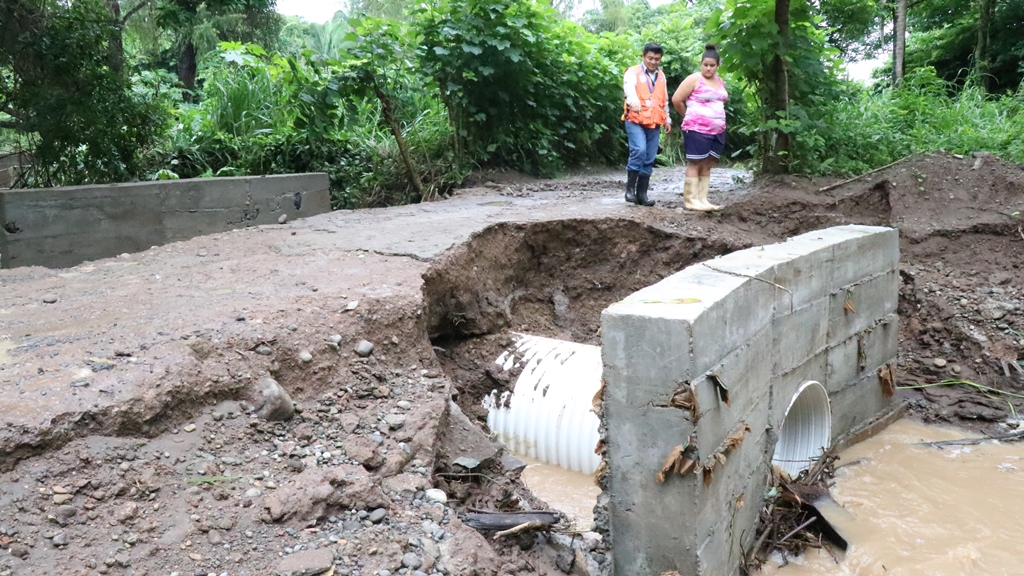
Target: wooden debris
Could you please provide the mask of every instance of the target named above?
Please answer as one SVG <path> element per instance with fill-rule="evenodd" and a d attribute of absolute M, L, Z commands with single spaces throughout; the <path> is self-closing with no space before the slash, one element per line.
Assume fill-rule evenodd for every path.
<path fill-rule="evenodd" d="M 724 465 L 727 461 L 726 453 L 732 451 L 740 445 L 745 437 L 746 433 L 752 431 L 746 422 L 741 422 L 738 426 L 707 459 L 702 465 L 703 478 L 705 486 L 709 486 L 713 481 L 713 477 L 714 469 L 720 465 Z"/>
<path fill-rule="evenodd" d="M 603 402 L 603 396 L 606 386 L 606 382 L 602 379 L 600 388 L 595 394 L 592 400 L 592 409 L 595 414 L 600 414 L 601 409 Z"/>
<path fill-rule="evenodd" d="M 699 456 L 698 447 L 695 440 L 688 437 L 686 443 L 683 445 L 676 446 L 665 460 L 661 469 L 656 475 L 656 480 L 660 483 L 664 483 L 666 479 L 666 474 L 676 474 L 681 476 L 691 472 L 699 470 Z"/>
<path fill-rule="evenodd" d="M 892 163 L 869 171 L 859 175 L 839 182 L 831 185 L 819 188 L 817 192 L 823 192 L 831 190 L 846 184 L 863 178 L 869 175 L 879 172 L 896 165 L 910 157 L 909 155 Z"/>
<path fill-rule="evenodd" d="M 509 529 L 500 531 L 493 536 L 493 540 L 497 540 L 503 537 L 519 534 L 527 531 L 546 530 L 550 528 L 550 525 L 540 520 L 536 520 L 532 521 L 526 522 Z"/>
<path fill-rule="evenodd" d="M 731 400 L 729 391 L 720 376 L 713 372 L 707 374 L 707 378 L 715 385 L 720 400 L 726 403 L 726 405 L 731 406 Z"/>
<path fill-rule="evenodd" d="M 521 531 L 529 528 L 519 528 L 524 525 L 538 523 L 544 526 L 544 529 L 548 529 L 559 522 L 560 514 L 555 511 L 535 511 L 513 512 L 479 511 L 465 513 L 462 520 L 466 525 L 479 531 L 507 531 L 513 529 Z"/>
<path fill-rule="evenodd" d="M 699 419 L 699 402 L 695 385 L 689 382 L 683 382 L 678 385 L 669 402 L 670 406 L 688 411 L 691 417 L 691 422 L 696 423 Z"/>
<path fill-rule="evenodd" d="M 891 363 L 878 369 L 877 373 L 882 391 L 884 397 L 891 397 L 895 394 L 896 388 L 896 383 L 895 369 Z"/>
<path fill-rule="evenodd" d="M 773 484 L 761 512 L 760 521 L 754 546 L 747 552 L 745 569 L 749 572 L 758 571 L 774 550 L 780 552 L 784 557 L 801 555 L 807 548 L 823 548 L 830 551 L 828 545 L 845 551 L 847 542 L 831 524 L 817 506 L 830 501 L 829 484 L 834 475 L 836 456 L 829 450 L 808 469 L 793 479 L 783 474 L 773 474 Z"/>

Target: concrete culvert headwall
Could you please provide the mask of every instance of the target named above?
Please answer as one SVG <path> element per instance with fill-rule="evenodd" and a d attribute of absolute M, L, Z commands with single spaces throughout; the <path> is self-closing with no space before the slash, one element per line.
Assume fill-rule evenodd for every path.
<path fill-rule="evenodd" d="M 599 480 L 603 490 L 595 516 L 610 539 L 616 574 L 658 574 L 675 570 L 681 574 L 730 575 L 738 572 L 744 551 L 751 545 L 771 464 L 795 474 L 829 443 L 836 443 L 892 414 L 898 406 L 892 396 L 892 372 L 897 349 L 898 232 L 890 228 L 842 226 L 804 234 L 779 244 L 747 249 L 689 267 L 607 308 L 601 317 L 605 389 L 601 407 L 605 470 Z M 688 444 L 697 446 L 704 474 L 666 474 L 661 483 L 656 476 L 674 449 Z"/>

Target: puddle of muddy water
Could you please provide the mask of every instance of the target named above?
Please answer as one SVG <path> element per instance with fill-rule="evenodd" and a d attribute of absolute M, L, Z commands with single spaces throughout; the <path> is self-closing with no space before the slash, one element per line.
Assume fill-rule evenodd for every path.
<path fill-rule="evenodd" d="M 879 435 L 844 452 L 838 465 L 861 462 L 838 470 L 833 496 L 850 514 L 839 529 L 852 545 L 839 565 L 827 553 L 814 550 L 780 568 L 778 557 L 763 573 L 782 576 L 899 575 L 960 576 L 966 574 L 1024 574 L 1020 541 L 1024 528 L 1024 516 L 1019 513 L 1019 503 L 1024 501 L 1024 444 L 999 444 L 938 448 L 919 445 L 927 442 L 965 438 L 964 433 L 901 419 Z"/>
<path fill-rule="evenodd" d="M 589 531 L 593 522 L 593 507 L 600 492 L 591 475 L 565 469 L 559 466 L 548 464 L 532 459 L 519 456 L 528 466 L 522 473 L 522 478 L 534 495 L 546 502 L 554 509 L 559 510 L 566 514 L 577 529 L 584 531 Z"/>
<path fill-rule="evenodd" d="M 877 436 L 842 453 L 832 496 L 844 509 L 831 516 L 851 546 L 838 565 L 827 552 L 812 550 L 803 557 L 789 559 L 789 564 L 780 568 L 781 558 L 775 557 L 762 573 L 780 576 L 901 576 L 961 576 L 965 574 L 1024 574 L 1020 540 L 1024 530 L 1024 515 L 1020 514 L 1019 503 L 1024 501 L 1024 444 L 992 444 L 939 448 L 924 446 L 920 443 L 966 438 L 965 432 L 926 425 L 909 420 L 899 420 Z M 580 530 L 591 529 L 593 505 L 599 492 L 590 476 L 531 460 L 522 477 L 535 495 L 568 515 Z"/>

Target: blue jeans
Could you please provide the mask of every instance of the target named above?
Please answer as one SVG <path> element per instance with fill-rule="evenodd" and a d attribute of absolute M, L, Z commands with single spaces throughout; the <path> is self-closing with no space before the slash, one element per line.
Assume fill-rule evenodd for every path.
<path fill-rule="evenodd" d="M 629 156 L 626 168 L 630 171 L 637 171 L 642 175 L 650 175 L 653 169 L 660 139 L 661 127 L 646 128 L 630 121 L 625 121 L 625 129 L 627 134 L 629 150 Z"/>

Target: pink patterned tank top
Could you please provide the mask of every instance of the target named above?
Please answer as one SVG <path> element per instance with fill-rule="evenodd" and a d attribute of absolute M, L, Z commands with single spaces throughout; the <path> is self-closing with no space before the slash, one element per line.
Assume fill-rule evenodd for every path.
<path fill-rule="evenodd" d="M 706 134 L 716 135 L 726 131 L 726 118 L 724 104 L 729 98 L 723 80 L 716 75 L 716 79 L 721 87 L 717 89 L 713 88 L 707 84 L 702 76 L 698 75 L 698 84 L 686 101 L 686 110 L 681 130 L 690 130 Z"/>

